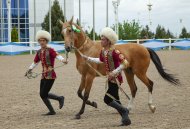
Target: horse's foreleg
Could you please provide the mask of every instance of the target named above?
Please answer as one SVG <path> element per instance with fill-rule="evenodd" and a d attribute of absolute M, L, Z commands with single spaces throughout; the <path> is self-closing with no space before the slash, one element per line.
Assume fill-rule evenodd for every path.
<path fill-rule="evenodd" d="M 84 112 L 85 108 L 85 104 L 89 103 L 88 98 L 89 98 L 89 94 L 92 86 L 92 81 L 93 83 L 94 76 L 93 76 L 89 74 L 89 75 L 86 76 L 85 85 L 85 90 L 83 99 L 83 103 L 81 108 L 78 114 L 76 114 L 76 119 L 80 119 L 80 117 Z"/>
<path fill-rule="evenodd" d="M 82 76 L 81 81 L 81 83 L 77 93 L 79 98 L 81 98 L 83 101 L 84 97 L 82 94 L 83 89 L 84 91 L 85 85 L 85 80 L 86 80 L 85 76 Z M 93 101 L 91 102 L 89 99 L 88 101 L 87 99 L 86 104 L 91 106 L 97 108 L 97 103 Z"/>

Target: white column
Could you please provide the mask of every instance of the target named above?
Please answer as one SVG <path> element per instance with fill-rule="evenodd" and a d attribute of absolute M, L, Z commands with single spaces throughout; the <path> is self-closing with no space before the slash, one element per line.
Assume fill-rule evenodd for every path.
<path fill-rule="evenodd" d="M 8 42 L 11 42 L 11 27 L 12 29 L 11 22 L 11 0 L 7 0 L 7 8 L 8 22 Z"/>

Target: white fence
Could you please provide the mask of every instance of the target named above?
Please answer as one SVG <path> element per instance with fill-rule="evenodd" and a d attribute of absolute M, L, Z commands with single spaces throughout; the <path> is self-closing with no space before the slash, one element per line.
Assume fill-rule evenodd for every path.
<path fill-rule="evenodd" d="M 0 54 L 9 55 L 14 55 L 21 54 L 25 52 L 30 52 L 31 55 L 34 51 L 36 51 L 40 49 L 40 48 L 39 44 L 36 42 L 12 42 L 10 43 L 0 43 Z M 56 51 L 60 52 L 65 50 L 64 43 L 65 42 L 61 41 L 59 42 L 50 42 L 48 45 L 56 50 Z"/>
<path fill-rule="evenodd" d="M 188 39 L 174 39 L 168 38 L 170 39 L 145 39 L 127 40 L 118 40 L 117 44 L 123 44 L 131 42 L 144 45 L 145 47 L 152 48 L 152 49 L 158 51 L 156 50 L 165 49 L 172 50 L 172 47 L 178 48 L 184 50 L 190 49 L 190 40 Z M 19 54 L 26 52 L 30 52 L 31 55 L 34 51 L 36 51 L 41 48 L 37 42 L 12 42 L 10 43 L 0 43 L 0 54 L 10 55 L 14 55 Z M 64 43 L 63 41 L 58 41 L 54 42 L 50 42 L 49 45 L 50 47 L 54 48 L 54 49 L 59 52 L 65 50 Z"/>

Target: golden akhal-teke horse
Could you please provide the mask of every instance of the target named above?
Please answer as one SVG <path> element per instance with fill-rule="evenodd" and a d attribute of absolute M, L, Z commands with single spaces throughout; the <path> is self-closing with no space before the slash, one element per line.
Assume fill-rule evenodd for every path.
<path fill-rule="evenodd" d="M 96 71 L 100 72 L 102 75 L 106 75 L 105 67 L 104 64 L 100 64 L 90 63 L 91 67 L 90 68 L 87 62 L 81 55 L 81 53 L 87 56 L 98 58 L 102 49 L 101 44 L 100 42 L 95 42 L 89 39 L 81 28 L 81 27 L 74 23 L 73 22 L 73 17 L 70 21 L 63 23 L 61 20 L 60 22 L 62 26 L 62 33 L 64 37 L 65 41 L 65 48 L 68 53 L 73 47 L 77 49 L 77 51 L 75 51 L 76 59 L 76 67 L 78 71 L 81 75 L 81 80 L 80 85 L 78 91 L 78 95 L 83 101 L 82 106 L 80 110 L 76 115 L 76 119 L 80 119 L 82 114 L 84 113 L 85 107 L 86 104 L 90 105 L 96 108 L 97 108 L 97 103 L 92 101 L 88 100 L 90 91 L 91 89 L 94 78 L 98 76 Z M 134 77 L 135 75 L 147 86 L 148 90 L 148 104 L 150 109 L 154 114 L 154 112 L 156 108 L 152 103 L 153 81 L 152 81 L 148 78 L 146 73 L 150 63 L 150 60 L 152 60 L 162 78 L 171 83 L 175 85 L 179 85 L 179 80 L 176 78 L 171 74 L 166 73 L 164 68 L 163 67 L 158 55 L 151 49 L 145 47 L 141 45 L 133 43 L 128 43 L 126 44 L 118 45 L 114 45 L 115 49 L 119 50 L 126 58 L 128 61 L 128 66 L 129 67 L 124 70 L 123 70 L 130 88 L 131 93 L 132 97 L 129 102 L 128 107 L 129 111 L 130 110 L 132 109 L 133 101 L 135 97 L 137 91 L 137 87 L 135 83 Z M 73 29 L 73 27 L 78 30 L 80 30 L 78 32 Z M 84 90 L 84 96 L 82 93 Z"/>

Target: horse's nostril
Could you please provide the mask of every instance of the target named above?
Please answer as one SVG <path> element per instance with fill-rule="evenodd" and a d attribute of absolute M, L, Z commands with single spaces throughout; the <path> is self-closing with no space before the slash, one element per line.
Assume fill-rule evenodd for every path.
<path fill-rule="evenodd" d="M 66 47 L 66 51 L 69 52 L 70 52 L 71 48 L 70 50 L 70 47 Z"/>

